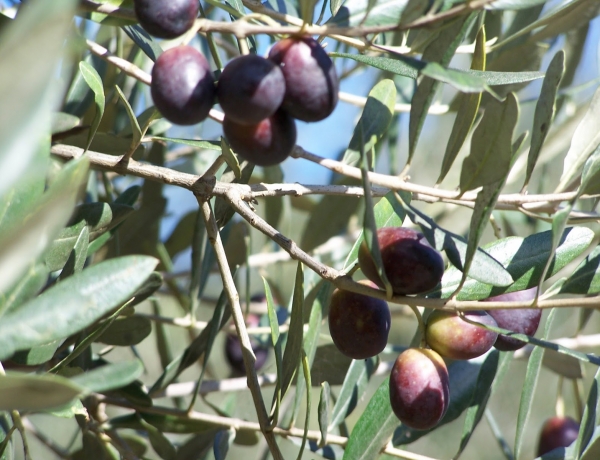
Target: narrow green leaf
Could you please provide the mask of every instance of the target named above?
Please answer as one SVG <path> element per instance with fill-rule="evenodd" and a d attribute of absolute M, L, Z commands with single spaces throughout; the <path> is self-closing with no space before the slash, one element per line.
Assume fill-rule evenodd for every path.
<path fill-rule="evenodd" d="M 279 329 L 279 323 L 275 309 L 276 307 L 268 281 L 263 277 L 263 281 L 265 290 L 265 294 L 267 302 L 267 310 L 270 328 L 271 330 L 271 340 L 275 354 L 277 380 L 276 389 L 273 396 L 272 411 L 271 411 L 276 424 L 278 420 L 280 404 L 283 397 L 282 393 L 283 383 L 283 367 L 282 346 L 282 342 Z"/>
<path fill-rule="evenodd" d="M 66 337 L 88 326 L 113 309 L 129 299 L 149 275 L 157 264 L 157 260 L 151 257 L 129 256 L 109 260 L 88 268 L 82 272 L 74 275 L 57 284 L 13 313 L 5 315 L 0 323 L 0 360 L 9 357 L 13 352 L 48 343 L 57 339 Z"/>
<path fill-rule="evenodd" d="M 117 319 L 94 341 L 109 345 L 120 346 L 128 346 L 137 345 L 150 335 L 152 329 L 152 325 L 150 320 L 144 317 L 138 316 L 132 316 Z"/>
<path fill-rule="evenodd" d="M 167 137 L 153 136 L 151 139 L 152 141 L 159 140 L 161 141 L 187 145 L 197 148 L 201 150 L 205 150 L 222 151 L 222 144 L 218 141 L 199 140 L 175 138 Z M 235 168 L 234 171 L 235 178 L 239 178 L 239 170 L 236 174 Z"/>
<path fill-rule="evenodd" d="M 366 152 L 370 151 L 387 131 L 393 117 L 396 100 L 396 89 L 392 80 L 386 79 L 377 83 L 369 93 L 366 103 L 361 116 L 354 130 L 351 140 L 342 160 L 343 163 L 354 165 L 360 160 L 362 151 Z"/>
<path fill-rule="evenodd" d="M 464 238 L 440 227 L 430 218 L 426 215 L 402 200 L 400 200 L 408 216 L 414 224 L 419 225 L 429 243 L 439 251 L 445 251 L 455 269 L 462 272 L 466 260 L 467 244 Z M 488 285 L 499 286 L 509 286 L 513 281 L 512 277 L 499 260 L 480 248 L 477 248 L 471 263 L 469 274 L 470 277 Z M 454 268 L 450 267 L 445 273 Z M 428 296 L 435 296 L 435 292 Z M 460 281 L 454 286 L 458 287 Z"/>
<path fill-rule="evenodd" d="M 88 133 L 88 140 L 84 149 L 86 152 L 89 148 L 103 116 L 105 108 L 105 97 L 102 79 L 94 67 L 86 61 L 81 61 L 79 64 L 79 68 L 82 76 L 94 94 L 94 98 L 96 107 L 96 112 L 90 129 Z"/>
<path fill-rule="evenodd" d="M 78 194 L 80 186 L 87 177 L 88 161 L 86 157 L 81 157 L 80 159 L 70 162 L 63 168 L 44 195 L 31 206 L 31 212 L 26 212 L 30 217 L 24 222 L 15 222 L 11 228 L 5 231 L 0 236 L 0 292 L 4 292 L 26 269 L 46 248 L 67 221 L 74 207 Z"/>
<path fill-rule="evenodd" d="M 71 381 L 80 387 L 92 392 L 104 392 L 125 386 L 131 383 L 139 377 L 140 377 L 144 369 L 142 362 L 138 360 L 133 360 L 105 365 L 95 369 L 73 377 Z"/>
<path fill-rule="evenodd" d="M 62 340 L 57 340 L 46 344 L 33 347 L 31 349 L 18 351 L 12 356 L 11 360 L 17 363 L 24 365 L 34 366 L 46 363 L 53 358 L 57 350 L 63 342 Z"/>
<path fill-rule="evenodd" d="M 460 300 L 479 300 L 504 293 L 513 292 L 527 289 L 539 285 L 541 272 L 551 252 L 552 242 L 551 230 L 524 237 L 510 237 L 498 240 L 484 247 L 486 253 L 503 265 L 514 281 L 509 287 L 493 287 L 488 284 L 472 279 L 466 281 L 457 297 Z M 548 277 L 553 276 L 588 248 L 594 236 L 594 232 L 584 227 L 570 227 L 565 230 L 555 251 Z M 429 293 L 431 297 L 441 296 L 445 298 L 453 293 L 460 281 L 462 273 L 454 267 L 450 267 L 444 274 L 442 281 L 442 291 Z"/>
<path fill-rule="evenodd" d="M 528 184 L 536 164 L 542 147 L 553 120 L 556 107 L 556 95 L 564 72 L 565 52 L 561 50 L 555 54 L 555 55 L 548 67 L 541 89 L 540 96 L 536 104 L 533 122 L 532 135 L 528 157 L 526 173 L 523 187 L 525 188 Z"/>
<path fill-rule="evenodd" d="M 320 445 L 327 445 L 327 436 L 329 424 L 329 411 L 331 395 L 331 390 L 328 382 L 323 382 L 321 386 L 321 390 L 319 402 L 318 407 L 318 419 L 319 427 L 321 435 Z"/>
<path fill-rule="evenodd" d="M 419 73 L 428 63 L 423 61 L 401 55 L 390 53 L 394 58 L 342 53 L 335 53 L 330 53 L 330 56 L 353 60 L 376 68 L 413 79 L 417 79 Z M 526 83 L 544 77 L 544 73 L 535 71 L 509 72 L 455 69 L 449 66 L 449 69 L 475 76 L 480 78 L 489 86 L 509 85 L 519 83 Z"/>
<path fill-rule="evenodd" d="M 314 299 L 310 312 L 308 330 L 304 336 L 304 340 L 303 349 L 306 354 L 309 366 L 312 366 L 316 352 L 318 344 L 323 316 L 323 311 L 328 302 L 334 288 L 333 284 L 324 281 L 317 284 L 314 289 L 318 290 L 318 293 Z M 304 378 L 298 374 L 296 381 L 296 392 L 293 409 L 291 412 L 291 417 L 290 424 L 293 424 L 300 410 L 303 393 L 307 388 Z"/>
<path fill-rule="evenodd" d="M 566 294 L 596 294 L 600 292 L 600 246 L 597 246 L 593 251 L 589 253 L 565 282 L 561 288 L 559 293 Z"/>
<path fill-rule="evenodd" d="M 496 205 L 499 196 L 504 186 L 509 172 L 509 167 L 504 171 L 504 175 L 495 182 L 484 185 L 477 195 L 474 206 L 470 224 L 467 249 L 463 266 L 463 274 L 460 285 L 464 283 L 470 270 L 472 262 L 485 228 Z M 517 155 L 518 151 L 526 136 L 524 132 L 511 148 L 511 165 Z"/>
<path fill-rule="evenodd" d="M 206 350 L 210 335 L 215 323 L 219 324 L 218 330 L 221 330 L 229 320 L 231 315 L 230 309 L 225 307 L 227 300 L 225 293 L 221 292 L 213 313 L 213 317 L 207 326 L 192 342 L 187 348 L 168 365 L 149 391 L 152 394 L 164 389 L 170 384 L 186 369 L 197 362 Z"/>
<path fill-rule="evenodd" d="M 57 0 L 52 2 L 37 2 L 22 10 L 17 17 L 3 28 L 0 38 L 0 61 L 2 65 L 0 72 L 0 98 L 3 107 L 11 109 L 0 111 L 0 139 L 2 139 L 2 151 L 0 155 L 0 196 L 29 174 L 36 174 L 43 171 L 38 164 L 32 163 L 42 138 L 49 136 L 52 108 L 56 101 L 56 96 L 64 92 L 57 78 L 49 78 L 55 74 L 60 61 L 69 66 L 69 59 L 61 60 L 65 49 L 65 39 L 71 30 L 73 15 L 78 4 L 77 0 Z"/>
<path fill-rule="evenodd" d="M 51 134 L 53 135 L 63 133 L 81 125 L 81 121 L 79 117 L 63 112 L 56 112 L 52 114 L 51 129 Z"/>
<path fill-rule="evenodd" d="M 330 0 L 329 2 L 330 10 L 332 17 L 335 17 L 343 3 L 343 0 Z"/>
<path fill-rule="evenodd" d="M 123 30 L 140 49 L 154 62 L 163 51 L 159 44 L 140 26 L 136 24 L 132 26 L 126 26 L 122 27 Z"/>
<path fill-rule="evenodd" d="M 595 429 L 600 423 L 600 393 L 599 389 L 600 381 L 600 367 L 596 372 L 596 373 L 591 385 L 581 421 L 579 433 L 577 440 L 575 442 L 575 451 L 577 454 L 576 458 L 580 458 L 587 447 L 589 446 L 594 434 Z"/>
<path fill-rule="evenodd" d="M 481 77 L 454 69 L 448 69 L 435 62 L 430 62 L 421 70 L 421 74 L 440 82 L 449 84 L 462 93 L 481 93 L 485 91 L 492 91 Z"/>
<path fill-rule="evenodd" d="M 556 9 L 542 18 L 540 22 L 546 27 L 534 33 L 529 39 L 531 41 L 540 41 L 580 27 L 588 22 L 597 16 L 600 10 L 600 6 L 594 2 L 590 2 L 583 0 L 579 0 L 569 3 L 564 6 Z"/>
<path fill-rule="evenodd" d="M 581 361 L 574 357 L 559 353 L 550 349 L 545 349 L 544 353 L 543 362 L 542 364 L 547 368 L 564 377 L 571 379 L 579 379 L 583 378 L 581 363 Z"/>
<path fill-rule="evenodd" d="M 564 191 L 571 182 L 579 174 L 581 169 L 593 151 L 597 148 L 600 143 L 600 130 L 597 129 L 597 121 L 600 117 L 600 88 L 598 88 L 594 94 L 586 113 L 573 134 L 571 144 L 564 160 L 563 172 L 555 192 Z"/>
<path fill-rule="evenodd" d="M 468 443 L 474 431 L 484 414 L 491 393 L 492 385 L 495 379 L 499 364 L 500 353 L 494 349 L 488 354 L 480 368 L 475 389 L 473 393 L 470 405 L 466 412 L 466 416 L 463 428 L 460 445 L 457 453 L 454 455 L 453 460 L 457 460 L 464 450 Z"/>
<path fill-rule="evenodd" d="M 127 19 L 122 17 L 117 17 L 116 15 L 106 14 L 95 12 L 91 12 L 88 16 L 90 20 L 98 23 L 103 25 L 119 27 L 124 26 L 136 24 L 137 22 L 133 14 L 131 19 Z M 103 0 L 96 3 L 101 3 L 110 5 L 116 7 L 122 7 L 126 8 L 132 6 L 132 0 Z"/>
<path fill-rule="evenodd" d="M 543 349 L 539 347 L 535 347 L 528 360 L 526 374 L 520 401 L 519 410 L 517 418 L 515 444 L 515 458 L 521 458 L 521 454 L 524 429 L 531 410 L 531 406 L 537 384 L 540 369 L 541 369 L 543 354 Z M 543 339 L 547 339 L 549 335 L 556 312 L 556 310 L 551 310 L 546 320 L 543 335 Z"/>
<path fill-rule="evenodd" d="M 396 199 L 393 192 L 389 193 L 379 200 L 379 201 L 373 208 L 374 215 L 377 228 L 388 227 L 398 227 L 402 226 L 406 213 L 403 208 Z M 357 240 L 354 244 L 346 259 L 344 266 L 344 270 L 350 267 L 356 263 L 359 249 L 363 239 L 362 231 Z M 399 192 L 406 203 L 410 203 L 411 193 Z"/>
<path fill-rule="evenodd" d="M 39 375 L 16 373 L 10 372 L 5 375 L 0 375 L 0 410 L 38 411 L 63 405 L 82 393 L 83 389 L 68 379 L 54 375 Z"/>
<path fill-rule="evenodd" d="M 230 428 L 227 430 L 221 430 L 216 433 L 213 446 L 213 453 L 214 451 L 215 460 L 225 460 L 227 456 L 229 449 L 234 441 L 236 434 L 235 429 Z"/>
<path fill-rule="evenodd" d="M 47 281 L 49 273 L 44 264 L 40 263 L 36 263 L 30 267 L 10 289 L 0 295 L 0 318 L 7 312 L 13 311 L 22 304 L 35 296 L 43 288 Z"/>
<path fill-rule="evenodd" d="M 441 183 L 446 176 L 460 151 L 474 123 L 479 107 L 481 99 L 481 93 L 462 96 L 460 104 L 446 148 L 437 184 Z M 471 67 L 474 70 L 485 70 L 486 57 L 485 46 L 486 36 L 484 27 L 482 27 L 477 34 Z"/>
<path fill-rule="evenodd" d="M 240 166 L 239 161 L 237 157 L 233 152 L 228 143 L 226 139 L 222 135 L 221 139 L 220 150 L 226 163 L 234 174 L 235 178 L 238 180 L 240 180 L 242 176 L 242 172 Z M 214 147 L 210 141 L 195 141 L 200 142 L 207 146 L 201 148 L 210 149 L 214 149 Z M 195 146 L 200 147 L 200 144 Z"/>
<path fill-rule="evenodd" d="M 443 67 L 447 66 L 454 55 L 457 48 L 464 38 L 466 33 L 476 17 L 476 13 L 469 14 L 471 15 L 459 17 L 453 20 L 445 28 L 440 28 L 437 37 L 427 47 L 423 53 L 423 60 L 430 62 L 438 62 Z M 431 78 L 424 77 L 420 80 L 411 101 L 411 105 L 409 125 L 409 140 L 407 165 L 411 163 L 424 122 L 440 82 Z"/>
<path fill-rule="evenodd" d="M 379 278 L 383 284 L 389 298 L 393 297 L 393 289 L 386 275 L 377 236 L 377 228 L 374 215 L 373 207 L 373 200 L 371 192 L 370 183 L 368 178 L 369 166 L 369 156 L 367 152 L 361 151 L 361 173 L 364 191 L 365 207 L 363 222 L 363 239 L 368 249 L 371 258 L 376 268 Z"/>
<path fill-rule="evenodd" d="M 400 422 L 393 412 L 390 405 L 389 386 L 389 378 L 386 378 L 376 391 L 359 419 L 353 429 L 348 440 L 344 454 L 343 460 L 370 460 L 376 458 L 382 449 L 387 443 L 394 430 Z"/>
<path fill-rule="evenodd" d="M 370 0 L 347 0 L 343 3 L 343 7 L 338 7 L 336 14 L 326 24 L 336 26 L 345 27 L 363 25 L 361 26 L 378 25 L 395 25 L 399 23 L 401 16 L 406 4 L 406 0 L 385 0 L 376 2 L 373 7 Z"/>
<path fill-rule="evenodd" d="M 138 121 L 132 108 L 124 94 L 117 84 L 115 88 L 122 102 L 125 107 L 130 123 L 131 129 L 133 134 L 129 150 L 129 152 L 133 153 L 140 143 L 143 135 Z"/>
<path fill-rule="evenodd" d="M 75 242 L 75 244 L 63 268 L 60 277 L 60 281 L 75 273 L 78 273 L 82 271 L 87 257 L 89 244 L 89 229 L 87 226 L 83 226 Z"/>
<path fill-rule="evenodd" d="M 297 268 L 293 295 L 291 316 L 289 326 L 286 345 L 283 355 L 283 365 L 281 389 L 282 389 L 282 398 L 285 396 L 291 385 L 301 360 L 302 354 L 303 338 L 303 315 L 304 293 L 304 274 L 302 262 L 298 262 Z"/>
<path fill-rule="evenodd" d="M 369 382 L 377 367 L 378 361 L 375 357 L 364 360 L 352 360 L 347 372 L 335 403 L 331 416 L 330 426 L 335 427 L 344 421 L 348 415 L 350 415 L 367 390 Z"/>
<path fill-rule="evenodd" d="M 304 430 L 300 448 L 297 460 L 301 460 L 303 454 L 307 439 L 309 428 L 310 417 L 311 399 L 310 383 L 311 385 L 310 365 L 306 353 L 302 352 L 302 366 L 305 385 L 310 389 L 306 393 L 306 402 L 305 419 Z"/>
<path fill-rule="evenodd" d="M 161 459 L 168 460 L 176 460 L 176 450 L 167 437 L 162 432 L 152 425 L 141 418 L 140 421 L 143 427 L 148 434 L 149 441 L 155 451 Z"/>
<path fill-rule="evenodd" d="M 81 205 L 76 207 L 72 216 L 66 226 L 54 240 L 50 248 L 46 251 L 44 259 L 47 267 L 51 271 L 59 270 L 63 268 L 77 242 L 84 227 L 88 227 L 90 241 L 94 241 L 108 231 L 113 229 L 134 212 L 134 207 L 116 202 L 114 203 L 95 202 Z"/>
<path fill-rule="evenodd" d="M 519 114 L 519 107 L 515 96 L 511 92 L 502 103 L 494 100 L 490 100 L 481 121 L 475 130 L 471 144 L 471 152 L 463 162 L 460 179 L 460 188 L 462 192 L 499 181 L 507 172 L 510 167 L 512 155 L 512 138 Z"/>

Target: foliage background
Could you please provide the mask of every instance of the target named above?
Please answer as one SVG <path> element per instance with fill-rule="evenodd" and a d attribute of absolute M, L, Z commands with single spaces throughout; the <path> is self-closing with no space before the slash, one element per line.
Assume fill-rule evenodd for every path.
<path fill-rule="evenodd" d="M 162 119 L 153 120 L 147 83 L 153 55 L 173 43 L 153 41 L 136 28 L 129 1 L 30 1 L 24 6 L 5 1 L 0 18 L 0 135 L 1 217 L 0 226 L 0 358 L 8 374 L 0 380 L 0 406 L 5 434 L 3 458 L 212 458 L 269 457 L 266 440 L 239 428 L 239 420 L 257 421 L 257 409 L 243 379 L 233 380 L 223 353 L 224 332 L 216 333 L 204 371 L 201 356 L 177 377 L 179 382 L 220 382 L 221 391 L 211 391 L 194 402 L 195 412 L 229 418 L 205 420 L 184 435 L 171 418 L 118 418 L 135 412 L 120 405 L 129 404 L 140 413 L 148 409 L 148 392 L 170 362 L 181 357 L 212 317 L 224 286 L 190 185 L 168 186 L 156 170 L 143 169 L 144 164 L 163 165 L 176 172 L 201 176 L 216 160 L 215 174 L 226 183 L 220 145 L 220 125 L 214 119 L 192 128 L 172 127 Z M 519 288 L 537 285 L 567 221 L 582 231 L 576 244 L 562 244 L 554 261 L 567 267 L 544 284 L 544 302 L 558 292 L 557 302 L 577 308 L 556 308 L 549 339 L 576 337 L 561 354 L 548 352 L 539 370 L 540 353 L 516 356 L 486 404 L 517 458 L 533 458 L 540 423 L 554 413 L 562 378 L 565 413 L 575 417 L 587 401 L 581 441 L 561 458 L 597 458 L 597 357 L 580 353 L 597 351 L 598 262 L 597 247 L 596 179 L 598 150 L 598 2 L 588 1 L 409 2 L 394 0 L 375 4 L 350 0 L 346 2 L 266 2 L 267 11 L 252 2 L 204 3 L 210 20 L 192 43 L 210 56 L 206 32 L 211 32 L 223 64 L 239 49 L 235 34 L 242 21 L 232 22 L 229 13 L 257 11 L 279 19 L 284 11 L 297 31 L 300 17 L 318 17 L 322 7 L 329 26 L 347 26 L 343 8 L 353 12 L 350 27 L 386 27 L 381 35 L 367 34 L 373 48 L 365 52 L 365 37 L 327 37 L 327 51 L 344 54 L 334 60 L 343 79 L 342 92 L 365 97 L 371 93 L 367 108 L 342 101 L 328 121 L 299 125 L 299 145 L 310 153 L 365 169 L 359 160 L 372 147 L 353 134 L 360 124 L 375 135 L 376 171 L 390 177 L 395 189 L 413 191 L 392 176 L 408 171 L 408 183 L 427 187 L 412 194 L 412 204 L 435 221 L 437 231 L 447 230 L 466 237 L 466 265 L 474 248 L 509 236 L 543 235 L 539 257 L 529 260 Z M 322 262 L 340 271 L 361 230 L 372 232 L 360 179 L 334 174 L 298 151 L 280 167 L 254 170 L 245 182 L 285 184 L 295 193 L 256 198 L 255 212 L 310 255 L 301 262 Z M 243 308 L 250 294 L 264 290 L 263 275 L 282 306 L 277 312 L 281 325 L 265 317 L 259 337 L 266 342 L 304 305 L 303 320 L 320 304 L 326 317 L 327 301 L 313 303 L 319 277 L 307 267 L 296 283 L 297 263 L 255 226 L 236 216 L 220 230 Z M 372 458 L 387 442 L 382 415 L 390 408 L 368 406 L 398 353 L 412 342 L 418 322 L 404 303 L 441 307 L 434 294 L 430 300 L 395 299 L 389 346 L 380 358 L 378 373 L 357 387 L 358 404 L 341 425 L 331 426 L 328 449 L 304 453 L 305 458 L 342 458 L 345 438 L 351 439 L 344 458 Z M 555 120 L 536 159 L 530 134 L 510 170 L 479 157 L 489 178 L 482 179 L 493 218 L 469 209 L 475 197 L 451 195 L 436 203 L 435 184 L 452 127 L 464 121 L 470 133 L 439 190 L 451 192 L 473 174 L 462 160 L 498 144 L 492 156 L 507 160 L 520 133 L 536 130 L 535 120 L 550 119 L 557 81 L 543 75 L 560 49 L 565 51 L 565 71 L 557 91 Z M 325 320 L 305 327 L 304 350 L 310 349 L 310 334 L 317 334 L 319 347 L 311 369 L 310 437 L 318 440 L 335 402 L 325 411 L 320 383 L 327 381 L 338 401 L 348 401 L 341 391 L 349 362 L 332 348 Z M 509 117 L 471 141 L 476 126 L 463 108 L 454 116 L 461 98 L 481 99 L 481 109 L 496 105 L 491 94 L 505 95 L 514 90 L 520 106 L 519 120 Z M 411 452 L 434 458 L 451 458 L 470 429 L 467 413 L 405 447 Z M 275 437 L 285 459 L 299 455 L 305 412 L 301 366 L 281 407 L 279 426 L 285 429 L 295 411 L 295 437 Z M 461 45 L 475 44 L 477 32 L 485 25 L 487 63 L 482 66 L 483 54 L 454 53 L 442 33 L 470 11 L 476 10 Z M 475 430 L 461 458 L 507 458 L 485 420 Z M 481 361 L 464 365 L 455 382 L 471 382 L 465 394 L 474 409 L 485 406 L 487 385 L 475 386 Z M 528 194 L 540 193 L 538 209 L 519 208 L 492 195 L 521 192 L 529 157 L 533 172 Z M 496 86 L 444 70 L 446 66 L 519 73 L 501 76 L 512 84 Z M 176 407 L 179 423 L 191 422 L 185 410 L 192 400 L 188 389 L 181 398 L 154 398 L 154 407 Z M 295 329 L 286 340 L 294 360 L 284 360 L 283 373 L 297 370 L 302 335 Z M 374 208 L 378 227 L 384 219 L 403 220 L 403 209 L 388 195 L 394 209 L 381 212 L 385 199 Z M 299 193 L 295 183 L 358 186 L 340 197 L 341 188 L 324 188 L 323 193 Z M 447 114 L 428 116 L 419 137 L 414 123 L 428 105 Z M 247 45 L 263 54 L 272 39 L 261 33 Z M 376 56 L 384 70 L 356 65 L 361 56 Z M 332 271 L 325 277 L 348 289 L 359 289 L 347 279 Z M 481 299 L 469 280 L 458 302 Z M 278 368 L 274 352 L 261 373 L 275 379 Z M 268 412 L 276 387 L 267 383 L 261 389 Z M 384 456 L 425 459 L 401 451 L 389 445 Z M 469 273 L 475 278 L 494 267 L 485 261 Z M 128 152 L 142 162 L 125 165 L 115 162 Z M 361 419 L 380 436 L 360 435 Z M 291 32 L 262 18 L 256 26 Z M 78 161 L 62 162 L 82 153 L 64 146 L 91 150 Z M 515 39 L 494 51 L 497 36 Z M 564 157 L 582 160 L 570 173 Z M 217 217 L 224 216 L 223 202 L 212 201 Z M 375 202 L 387 191 L 374 181 Z M 561 200 L 548 198 L 562 191 L 578 191 Z M 385 107 L 395 104 L 400 111 L 386 118 Z M 108 63 L 98 44 L 117 58 Z M 427 61 L 442 61 L 442 68 L 424 66 Z M 401 46 L 402 56 L 381 46 Z M 393 33 L 398 22 L 411 33 Z M 452 10 L 458 13 L 446 21 L 443 13 Z M 445 83 L 431 88 L 432 76 Z M 403 169 L 411 151 L 411 171 Z M 175 139 L 195 139 L 191 146 Z M 198 323 L 190 328 L 190 313 Z"/>

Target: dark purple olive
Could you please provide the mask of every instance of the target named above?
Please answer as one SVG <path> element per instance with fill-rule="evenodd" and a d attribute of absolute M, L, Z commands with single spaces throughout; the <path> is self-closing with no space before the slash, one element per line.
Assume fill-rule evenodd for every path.
<path fill-rule="evenodd" d="M 329 328 L 332 339 L 339 351 L 345 355 L 356 360 L 369 358 L 380 353 L 386 347 L 391 321 L 391 317 L 388 305 L 385 301 L 358 293 L 336 289 L 332 295 L 329 310 Z M 373 282 L 363 280 L 361 283 L 377 288 Z"/>
<path fill-rule="evenodd" d="M 245 125 L 237 123 L 225 116 L 223 123 L 223 130 L 224 134 L 235 153 L 247 160 L 259 166 L 270 166 L 278 164 L 285 160 L 291 154 L 296 142 L 296 130 L 295 121 L 286 112 L 279 110 L 272 116 L 254 125 Z"/>
<path fill-rule="evenodd" d="M 235 58 L 226 65 L 219 79 L 217 89 L 217 97 L 225 115 L 228 119 L 241 124 L 253 125 L 273 115 L 282 103 L 285 92 L 285 82 L 281 69 L 271 61 L 257 55 L 251 54 Z"/>
<path fill-rule="evenodd" d="M 226 338 L 225 349 L 225 354 L 228 361 L 233 370 L 235 375 L 239 376 L 246 375 L 242 352 L 241 344 L 237 335 L 235 334 L 228 334 Z M 258 371 L 263 367 L 268 357 L 269 349 L 257 340 L 252 337 L 250 340 L 252 348 L 256 358 L 255 365 L 255 369 Z M 257 327 L 261 321 L 256 314 L 249 314 L 246 321 L 248 327 Z"/>
<path fill-rule="evenodd" d="M 164 118 L 174 123 L 182 125 L 190 125 L 198 123 L 207 117 L 211 108 L 214 104 L 216 91 L 214 84 L 214 79 L 206 59 L 201 53 L 191 46 L 179 46 L 168 50 L 161 54 L 155 63 L 152 71 L 151 94 L 155 105 Z"/>
<path fill-rule="evenodd" d="M 385 273 L 392 287 L 394 293 L 401 295 L 415 294 L 427 292 L 435 288 L 440 281 L 444 271 L 444 263 L 440 253 L 429 245 L 423 234 L 411 229 L 402 227 L 384 227 L 377 230 L 377 236 Z M 384 287 L 365 241 L 360 246 L 358 257 L 359 266 L 366 277 L 374 282 L 380 287 Z"/>
<path fill-rule="evenodd" d="M 569 417 L 562 417 L 556 416 L 547 420 L 543 425 L 539 440 L 537 456 L 541 456 L 559 447 L 568 447 L 577 439 L 579 431 L 579 424 L 573 419 Z"/>
<path fill-rule="evenodd" d="M 542 310 L 537 307 L 532 309 L 495 309 L 486 311 L 496 320 L 498 327 L 522 334 L 533 336 L 536 332 L 539 325 L 542 314 Z M 483 300 L 486 301 L 525 301 L 534 300 L 537 287 L 496 296 Z M 499 335 L 494 346 L 501 351 L 512 351 L 523 348 L 527 343 L 504 335 Z"/>
<path fill-rule="evenodd" d="M 134 10 L 137 18 L 140 24 L 147 32 L 155 37 L 168 39 L 177 37 L 183 34 L 193 26 L 194 22 L 198 15 L 199 8 L 199 4 L 198 0 L 134 0 Z"/>
<path fill-rule="evenodd" d="M 286 91 L 282 107 L 293 117 L 300 120 L 310 122 L 322 120 L 331 114 L 336 106 L 338 99 L 339 83 L 335 67 L 332 61 L 319 43 L 311 37 L 306 36 L 302 37 L 292 37 L 281 40 L 272 47 L 269 53 L 268 58 L 280 66 L 285 79 Z"/>

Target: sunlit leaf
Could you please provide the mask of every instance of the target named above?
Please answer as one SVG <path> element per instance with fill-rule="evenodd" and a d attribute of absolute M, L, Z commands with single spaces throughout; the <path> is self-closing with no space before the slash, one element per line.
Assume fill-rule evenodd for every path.
<path fill-rule="evenodd" d="M 5 315 L 0 323 L 0 358 L 7 358 L 15 351 L 47 343 L 60 338 L 64 338 L 88 326 L 105 314 L 129 299 L 135 292 L 138 287 L 150 274 L 158 262 L 154 258 L 138 256 L 130 256 L 109 260 L 93 266 L 60 282 L 14 312 Z"/>

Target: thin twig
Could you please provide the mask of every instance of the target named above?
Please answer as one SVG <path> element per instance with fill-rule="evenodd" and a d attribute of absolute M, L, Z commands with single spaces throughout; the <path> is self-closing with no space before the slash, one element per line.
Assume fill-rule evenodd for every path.
<path fill-rule="evenodd" d="M 106 396 L 99 396 L 100 401 L 106 404 L 138 410 L 142 412 L 173 416 L 210 423 L 216 427 L 233 428 L 237 431 L 252 431 L 257 432 L 262 431 L 259 423 L 233 418 L 223 417 L 216 415 L 207 414 L 194 411 L 187 412 L 176 409 L 161 406 L 139 407 L 128 401 Z M 420 455 L 387 446 L 381 451 L 398 458 L 402 458 L 408 460 L 436 460 L 429 457 L 425 457 Z M 273 433 L 280 436 L 287 437 L 302 438 L 305 430 L 297 428 L 284 429 L 277 427 L 273 427 Z M 332 434 L 327 434 L 327 444 L 344 446 L 348 443 L 348 438 Z M 312 430 L 307 431 L 307 439 L 319 442 L 321 438 L 320 431 Z"/>
<path fill-rule="evenodd" d="M 256 358 L 252 350 L 252 346 L 245 325 L 245 321 L 239 300 L 239 296 L 229 266 L 216 221 L 209 201 L 198 197 L 198 201 L 205 221 L 208 238 L 214 250 L 221 275 L 223 286 L 228 298 L 234 323 L 241 343 L 242 354 L 247 376 L 247 383 L 251 392 L 262 432 L 269 446 L 271 453 L 275 460 L 283 460 L 282 456 L 273 433 L 269 428 L 270 424 L 268 415 L 262 395 L 255 368 Z"/>

